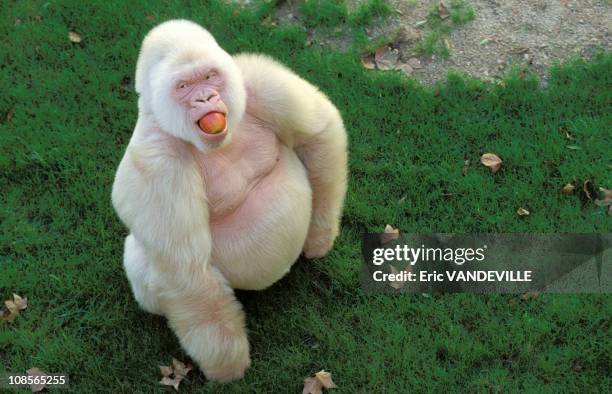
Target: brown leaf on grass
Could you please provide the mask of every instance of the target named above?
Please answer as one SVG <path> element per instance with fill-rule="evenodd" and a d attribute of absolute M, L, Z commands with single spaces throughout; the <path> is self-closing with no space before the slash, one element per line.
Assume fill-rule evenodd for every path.
<path fill-rule="evenodd" d="M 444 2 L 442 1 L 440 1 L 438 5 L 438 14 L 441 19 L 445 19 L 449 17 L 450 15 L 448 8 Z"/>
<path fill-rule="evenodd" d="M 373 54 L 365 54 L 361 59 L 361 64 L 362 64 L 364 68 L 371 70 L 376 68 L 375 60 Z"/>
<path fill-rule="evenodd" d="M 14 320 L 17 315 L 18 314 L 14 313 L 8 309 L 4 307 L 0 313 L 0 318 L 2 321 L 6 321 L 10 322 L 14 321 Z"/>
<path fill-rule="evenodd" d="M 181 382 L 192 369 L 191 365 L 183 363 L 175 358 L 172 358 L 172 366 L 160 366 L 160 371 L 162 375 L 162 378 L 159 383 L 166 386 L 172 386 L 177 392 Z"/>
<path fill-rule="evenodd" d="M 159 366 L 160 370 L 161 373 L 163 377 L 169 377 L 173 374 L 173 370 L 172 367 L 168 366 Z"/>
<path fill-rule="evenodd" d="M 19 310 L 25 310 L 27 307 L 28 300 L 27 297 L 23 297 L 23 298 L 18 295 L 14 293 L 13 294 L 13 300 L 14 304 L 18 307 Z"/>
<path fill-rule="evenodd" d="M 530 211 L 527 210 L 527 209 L 520 207 L 519 209 L 518 207 L 517 214 L 520 216 L 526 216 L 530 215 Z"/>
<path fill-rule="evenodd" d="M 328 389 L 337 388 L 337 385 L 333 381 L 331 377 L 331 373 L 321 370 L 314 375 L 305 379 L 302 394 L 322 394 L 322 388 Z"/>
<path fill-rule="evenodd" d="M 165 386 L 169 386 L 173 387 L 176 391 L 178 391 L 180 382 L 181 382 L 182 378 L 178 378 L 162 377 L 162 378 L 159 383 Z"/>
<path fill-rule="evenodd" d="M 154 21 L 155 19 L 156 18 L 152 15 L 147 15 L 146 17 L 145 15 L 145 20 L 150 21 Z"/>
<path fill-rule="evenodd" d="M 174 370 L 174 375 L 184 377 L 192 370 L 192 366 L 184 363 L 174 358 L 172 360 L 172 366 Z"/>
<path fill-rule="evenodd" d="M 20 314 L 20 311 L 27 309 L 27 297 L 23 298 L 16 294 L 13 294 L 13 298 L 5 301 L 5 308 L 0 314 L 1 320 L 11 322 Z"/>
<path fill-rule="evenodd" d="M 5 118 L 5 122 L 7 123 L 10 123 L 14 115 L 14 110 L 12 109 L 6 114 Z"/>
<path fill-rule="evenodd" d="M 399 229 L 397 229 L 388 224 L 387 224 L 384 230 L 383 234 L 380 235 L 380 240 L 382 244 L 384 244 L 393 240 L 395 240 L 399 238 Z"/>
<path fill-rule="evenodd" d="M 75 43 L 79 43 L 83 40 L 82 39 L 79 33 L 71 31 L 71 32 L 68 33 L 68 37 L 71 42 Z"/>
<path fill-rule="evenodd" d="M 48 374 L 36 367 L 27 370 L 26 372 L 28 376 L 45 376 Z M 44 389 L 45 385 L 41 383 L 35 384 L 37 383 L 30 383 L 30 388 L 32 392 L 38 392 Z"/>
<path fill-rule="evenodd" d="M 386 46 L 382 46 L 375 51 L 374 59 L 377 67 L 381 70 L 390 70 L 394 69 L 398 62 L 399 58 L 399 52 L 397 49 Z"/>
<path fill-rule="evenodd" d="M 570 194 L 574 192 L 575 187 L 573 184 L 569 183 L 568 182 L 561 190 L 561 192 L 564 194 Z"/>
<path fill-rule="evenodd" d="M 420 69 L 424 68 L 423 67 L 420 60 L 417 58 L 412 57 L 414 58 L 409 58 L 406 62 L 406 64 L 410 65 L 412 69 L 416 70 Z"/>
<path fill-rule="evenodd" d="M 402 71 L 407 74 L 410 75 L 413 73 L 413 69 L 410 65 L 405 63 L 401 63 L 401 64 L 396 65 L 395 69 Z"/>
<path fill-rule="evenodd" d="M 486 153 L 481 156 L 481 163 L 490 169 L 493 174 L 495 174 L 500 168 L 503 162 L 502 161 L 496 154 L 492 153 Z"/>

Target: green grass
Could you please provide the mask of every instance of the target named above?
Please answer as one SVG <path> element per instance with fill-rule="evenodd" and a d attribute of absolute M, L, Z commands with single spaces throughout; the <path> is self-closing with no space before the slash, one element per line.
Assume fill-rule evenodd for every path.
<path fill-rule="evenodd" d="M 587 179 L 608 189 L 612 184 L 611 133 L 612 54 L 602 53 L 589 62 L 578 59 L 552 69 L 548 87 L 542 90 L 534 78 L 517 71 L 501 84 L 487 84 L 452 74 L 447 83 L 426 89 L 399 73 L 368 72 L 359 63 L 362 42 L 345 54 L 306 45 L 306 33 L 297 26 L 273 27 L 262 23 L 272 10 L 271 4 L 234 14 L 232 9 L 213 0 L 204 6 L 180 1 L 128 3 L 114 0 L 93 5 L 82 1 L 48 2 L 2 2 L 0 61 L 0 267 L 0 296 L 7 299 L 13 291 L 29 298 L 30 308 L 12 324 L 0 322 L 0 371 L 22 372 L 31 367 L 70 374 L 71 392 L 172 392 L 159 385 L 158 365 L 168 363 L 171 356 L 187 359 L 164 319 L 138 310 L 121 267 L 122 243 L 126 232 L 111 208 L 110 195 L 114 173 L 130 137 L 137 116 L 136 95 L 132 90 L 134 69 L 140 43 L 148 29 L 168 18 L 186 17 L 206 25 L 228 51 L 259 51 L 275 56 L 327 93 L 343 114 L 350 139 L 350 181 L 342 232 L 331 254 L 316 261 L 299 261 L 288 276 L 267 291 L 238 293 L 247 313 L 253 363 L 244 380 L 223 386 L 207 382 L 201 373 L 194 374 L 181 385 L 181 392 L 300 392 L 303 378 L 323 368 L 332 372 L 339 392 L 610 392 L 610 320 L 612 303 L 609 295 L 547 295 L 514 304 L 516 297 L 499 295 L 365 296 L 359 287 L 361 233 L 381 231 L 387 222 L 407 232 L 609 232 L 612 225 L 603 208 L 581 200 L 579 194 L 563 195 L 558 191 L 567 181 Z M 494 177 L 478 161 L 483 152 L 496 152 L 505 163 Z M 75 45 L 67 39 L 69 30 L 79 31 L 84 41 Z M 520 217 L 515 213 L 519 205 L 532 211 L 529 217 Z M 472 163 L 466 176 L 461 175 L 465 158 Z"/>
<path fill-rule="evenodd" d="M 344 23 L 348 23 L 352 26 L 360 26 L 369 22 L 378 17 L 384 17 L 391 14 L 391 9 L 384 0 L 373 0 L 361 1 L 351 13 L 347 6 L 346 1 L 342 0 L 338 1 L 332 0 L 309 0 L 300 2 L 299 9 L 304 17 L 303 22 L 307 27 L 324 26 L 322 27 L 336 26 Z"/>
<path fill-rule="evenodd" d="M 438 7 L 439 1 L 433 4 L 427 19 L 429 29 L 421 41 L 415 47 L 416 52 L 422 54 L 437 55 L 446 58 L 450 56 L 450 51 L 444 41 L 454 29 L 475 19 L 476 14 L 472 6 L 464 0 L 452 0 L 447 3 L 448 17 L 444 19 L 441 18 Z"/>

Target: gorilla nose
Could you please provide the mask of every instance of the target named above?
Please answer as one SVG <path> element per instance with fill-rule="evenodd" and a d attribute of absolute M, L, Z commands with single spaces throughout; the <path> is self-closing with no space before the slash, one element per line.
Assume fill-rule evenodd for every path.
<path fill-rule="evenodd" d="M 215 100 L 219 98 L 219 94 L 215 92 L 211 92 L 213 93 L 207 93 L 202 95 L 195 100 L 195 102 L 204 103 L 208 102 L 212 102 L 217 101 Z"/>

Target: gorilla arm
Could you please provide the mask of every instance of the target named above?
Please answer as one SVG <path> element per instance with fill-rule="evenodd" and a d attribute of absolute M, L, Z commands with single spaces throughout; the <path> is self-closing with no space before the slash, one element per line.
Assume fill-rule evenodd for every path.
<path fill-rule="evenodd" d="M 347 138 L 340 113 L 327 97 L 315 87 L 272 59 L 265 56 L 252 54 L 244 54 L 234 57 L 243 74 L 248 94 L 247 111 L 277 131 L 279 138 L 297 153 L 307 170 L 313 194 L 313 210 L 310 227 L 304 248 L 305 256 L 310 258 L 323 256 L 330 250 L 339 231 L 339 224 L 347 186 Z"/>
<path fill-rule="evenodd" d="M 152 297 L 158 297 L 162 313 L 166 316 L 187 352 L 200 366 L 208 378 L 223 381 L 241 377 L 250 363 L 249 348 L 242 309 L 224 278 L 210 263 L 211 241 L 208 225 L 208 213 L 202 180 L 189 156 L 181 153 L 180 149 L 188 149 L 187 145 L 158 131 L 139 132 L 144 122 L 140 118 L 134 136 L 119 167 L 113 188 L 112 198 L 114 207 L 134 236 L 143 246 L 151 260 L 149 269 L 163 274 L 164 282 L 154 284 L 155 293 Z"/>

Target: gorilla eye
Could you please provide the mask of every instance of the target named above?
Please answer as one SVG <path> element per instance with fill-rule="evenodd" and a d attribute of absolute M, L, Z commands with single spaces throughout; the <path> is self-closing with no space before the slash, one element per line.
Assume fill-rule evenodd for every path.
<path fill-rule="evenodd" d="M 183 89 L 187 87 L 187 83 L 185 82 L 181 82 L 178 84 L 178 88 L 181 89 Z"/>

